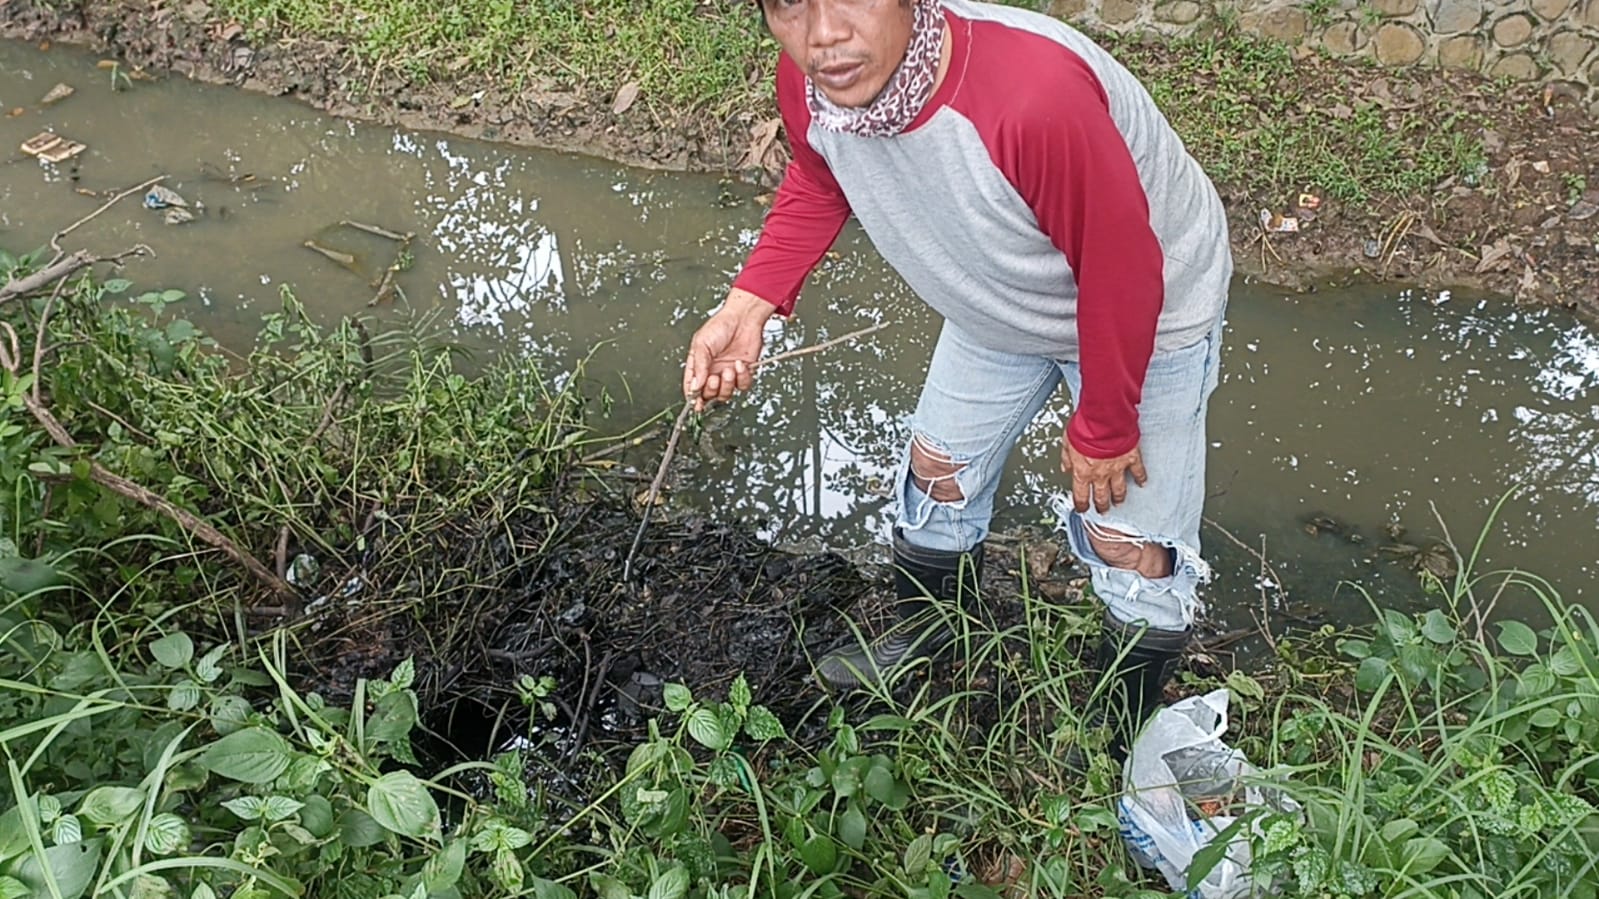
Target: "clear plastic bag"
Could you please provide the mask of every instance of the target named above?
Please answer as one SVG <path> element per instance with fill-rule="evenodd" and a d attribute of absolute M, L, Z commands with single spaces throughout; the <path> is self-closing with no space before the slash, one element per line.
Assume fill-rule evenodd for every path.
<path fill-rule="evenodd" d="M 1268 805 L 1278 811 L 1294 811 L 1294 803 L 1276 791 L 1262 791 L 1256 783 L 1257 769 L 1239 752 L 1220 740 L 1227 728 L 1228 692 L 1223 689 L 1201 696 L 1189 697 L 1159 711 L 1135 740 L 1124 768 L 1124 792 L 1117 806 L 1122 835 L 1133 857 L 1144 867 L 1161 871 L 1172 890 L 1185 891 L 1197 899 L 1233 899 L 1254 894 L 1258 889 L 1250 877 L 1250 833 L 1242 830 L 1230 841 L 1224 858 L 1189 892 L 1189 871 L 1196 855 L 1250 809 Z"/>

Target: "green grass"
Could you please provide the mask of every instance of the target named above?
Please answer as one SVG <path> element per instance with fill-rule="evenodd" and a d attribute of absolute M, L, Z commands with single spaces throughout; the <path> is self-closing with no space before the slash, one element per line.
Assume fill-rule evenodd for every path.
<path fill-rule="evenodd" d="M 770 100 L 769 75 L 778 52 L 752 4 L 687 0 L 527 0 L 465 0 L 456 4 L 419 0 L 365 0 L 325 3 L 314 0 L 222 0 L 217 6 L 243 23 L 262 23 L 270 30 L 347 40 L 363 61 L 425 79 L 470 74 L 502 78 L 511 87 L 549 83 L 586 87 L 609 93 L 631 81 L 639 82 L 642 99 L 676 111 L 709 110 L 722 117 Z"/>
<path fill-rule="evenodd" d="M 1151 42 L 1135 38 L 1105 37 L 1107 45 L 1144 83 L 1196 157 L 1218 181 L 1279 202 L 1293 199 L 1300 190 L 1319 190 L 1327 197 L 1362 207 L 1425 196 L 1445 178 L 1473 173 L 1485 158 L 1476 122 L 1458 112 L 1449 96 L 1429 96 L 1413 109 L 1387 109 L 1363 98 L 1359 85 L 1379 74 L 1364 64 L 1320 60 L 1296 61 L 1287 46 L 1222 27 L 1215 33 Z"/>

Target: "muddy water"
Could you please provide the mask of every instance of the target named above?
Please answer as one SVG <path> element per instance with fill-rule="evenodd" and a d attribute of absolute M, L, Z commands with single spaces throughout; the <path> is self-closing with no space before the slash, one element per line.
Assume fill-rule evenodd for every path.
<path fill-rule="evenodd" d="M 409 311 L 435 311 L 460 342 L 566 373 L 587 356 L 587 377 L 616 401 L 598 427 L 618 432 L 676 403 L 679 356 L 695 324 L 711 310 L 754 238 L 763 210 L 751 191 L 710 178 L 640 172 L 592 160 L 353 125 L 283 101 L 176 81 L 136 82 L 114 92 L 111 75 L 78 53 L 0 43 L 0 110 L 0 154 L 0 247 L 29 250 L 100 203 L 77 192 L 121 189 L 158 174 L 202 212 L 197 222 L 174 227 L 130 199 L 74 233 L 69 242 L 106 252 L 143 242 L 157 252 L 126 271 L 142 287 L 178 287 L 190 293 L 187 313 L 227 342 L 245 346 L 260 314 L 277 308 L 287 288 L 327 321 L 354 312 L 397 321 Z M 1423 547 L 1448 532 L 1469 548 L 1502 493 L 1518 486 L 1489 542 L 1482 567 L 1518 565 L 1548 577 L 1565 595 L 1599 606 L 1592 579 L 1599 514 L 1599 338 L 1554 312 L 1515 310 L 1480 297 L 1361 288 L 1297 297 L 1239 282 L 1230 309 L 1224 382 L 1214 401 L 1207 549 L 1219 568 L 1212 603 L 1225 623 L 1244 626 L 1262 603 L 1260 549 L 1288 589 L 1288 604 L 1272 599 L 1271 612 L 1347 620 L 1364 617 L 1364 602 L 1346 580 L 1395 601 L 1424 602 L 1399 543 Z M 753 520 L 774 540 L 867 551 L 880 542 L 887 520 L 883 488 L 890 477 L 938 324 L 851 228 L 811 283 L 797 318 L 769 329 L 772 351 L 800 346 L 884 320 L 894 325 L 868 340 L 765 373 L 751 398 L 713 415 L 687 445 L 673 501 Z M 1047 516 L 1045 498 L 1062 486 L 1055 464 L 1065 407 L 1058 403 L 1025 437 L 1001 500 L 1000 529 L 1041 523 Z M 372 279 L 394 259 L 390 242 L 340 225 L 346 219 L 418 234 L 412 265 L 399 276 L 406 300 L 368 310 Z M 43 165 L 13 149 L 47 126 L 91 148 L 73 163 Z M 308 240 L 355 258 L 353 272 L 302 246 Z M 78 91 L 49 109 L 37 102 L 58 81 Z"/>

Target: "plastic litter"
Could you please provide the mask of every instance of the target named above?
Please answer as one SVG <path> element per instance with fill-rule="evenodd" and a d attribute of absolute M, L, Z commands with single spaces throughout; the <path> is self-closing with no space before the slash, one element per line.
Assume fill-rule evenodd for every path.
<path fill-rule="evenodd" d="M 75 93 L 75 89 L 70 85 L 63 83 L 56 83 L 44 96 L 40 101 L 40 105 L 45 106 L 49 106 L 61 101 L 69 97 Z"/>
<path fill-rule="evenodd" d="M 1238 751 L 1220 740 L 1227 728 L 1228 691 L 1223 689 L 1201 696 L 1189 697 L 1159 711 L 1135 741 L 1124 769 L 1124 792 L 1117 809 L 1122 836 L 1135 860 L 1144 867 L 1160 871 L 1171 888 L 1196 899 L 1232 899 L 1259 894 L 1260 887 L 1249 875 L 1251 859 L 1250 833 L 1240 832 L 1229 842 L 1225 855 L 1190 892 L 1188 875 L 1195 856 L 1246 812 L 1261 807 L 1297 814 L 1299 806 L 1279 791 L 1258 786 L 1258 770 Z"/>
<path fill-rule="evenodd" d="M 306 587 L 315 582 L 320 573 L 320 564 L 312 555 L 302 553 L 294 557 L 288 566 L 285 575 L 285 580 L 291 585 L 297 587 Z"/>
<path fill-rule="evenodd" d="M 189 204 L 182 196 L 175 191 L 162 185 L 154 185 L 146 193 L 143 200 L 143 204 L 146 208 L 154 210 L 165 209 L 171 207 L 188 208 Z"/>
<path fill-rule="evenodd" d="M 1263 208 L 1260 213 L 1261 226 L 1267 233 L 1297 233 L 1300 229 L 1300 220 L 1293 216 L 1285 216 Z"/>
<path fill-rule="evenodd" d="M 66 139 L 52 132 L 46 131 L 32 137 L 22 143 L 20 149 L 24 153 L 50 163 L 58 163 L 74 157 L 87 149 L 86 144 Z"/>

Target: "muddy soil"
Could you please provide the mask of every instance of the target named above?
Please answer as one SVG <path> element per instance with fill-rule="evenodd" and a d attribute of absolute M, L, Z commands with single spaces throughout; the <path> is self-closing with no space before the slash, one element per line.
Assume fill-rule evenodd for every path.
<path fill-rule="evenodd" d="M 554 510 L 490 511 L 433 531 L 424 544 L 377 535 L 357 570 L 324 572 L 314 591 L 336 597 L 312 604 L 302 619 L 287 622 L 298 636 L 298 684 L 340 703 L 349 702 L 359 678 L 384 678 L 405 658 L 414 660 L 429 752 L 440 758 L 479 758 L 512 747 L 528 747 L 529 776 L 549 786 L 554 778 L 568 785 L 571 799 L 581 798 L 586 766 L 615 766 L 646 736 L 649 718 L 676 726 L 662 699 L 665 683 L 683 683 L 701 700 L 722 701 L 736 676 L 745 675 L 755 702 L 768 706 L 802 743 L 821 739 L 832 700 L 813 678 L 813 658 L 855 638 L 851 621 L 871 635 L 891 622 L 892 577 L 887 571 L 865 571 L 835 554 L 793 555 L 755 538 L 752 527 L 688 516 L 652 521 L 628 581 L 623 566 L 639 516 L 624 500 L 580 498 Z M 1047 535 L 1037 535 L 1031 554 L 990 548 L 984 586 L 983 628 L 1014 629 L 1023 619 L 1020 565 L 1027 564 L 1032 594 L 1082 604 L 1081 578 Z M 907 697 L 924 687 L 938 693 L 977 674 L 997 683 L 998 672 L 966 672 L 954 659 L 909 676 L 898 688 Z M 976 734 L 999 713 L 997 690 L 974 701 L 970 716 Z M 547 678 L 550 690 L 529 703 L 517 685 Z M 1018 659 L 1027 650 L 1018 630 L 1010 641 Z M 555 494 L 583 498 L 581 488 Z"/>
<path fill-rule="evenodd" d="M 1390 116 L 1404 116 L 1425 96 L 1459 97 L 1460 113 L 1492 124 L 1483 131 L 1488 167 L 1474 178 L 1438 184 L 1431 199 L 1381 201 L 1359 210 L 1325 204 L 1299 234 L 1263 233 L 1260 211 L 1292 212 L 1296 200 L 1248 183 L 1220 185 L 1230 211 L 1240 270 L 1272 283 L 1310 291 L 1332 279 L 1377 278 L 1438 287 L 1481 287 L 1520 301 L 1561 305 L 1599 318 L 1599 149 L 1595 123 L 1567 96 L 1532 85 L 1501 92 L 1464 73 L 1412 69 L 1371 78 L 1353 92 L 1328 87 L 1345 108 L 1372 102 Z M 244 30 L 217 16 L 203 0 L 184 3 L 84 1 L 54 8 L 35 0 L 0 0 L 0 37 L 87 44 L 150 76 L 171 73 L 299 99 L 325 111 L 366 121 L 604 156 L 621 162 L 668 169 L 720 172 L 771 185 L 785 160 L 770 108 L 745 110 L 727 121 L 642 103 L 615 115 L 609 95 L 532 86 L 515 94 L 485 78 L 469 77 L 433 84 L 417 84 L 388 69 L 371 70 L 338 43 L 297 38 L 252 43 Z M 1349 80 L 1341 64 L 1311 56 L 1299 61 L 1296 77 L 1332 86 Z"/>

